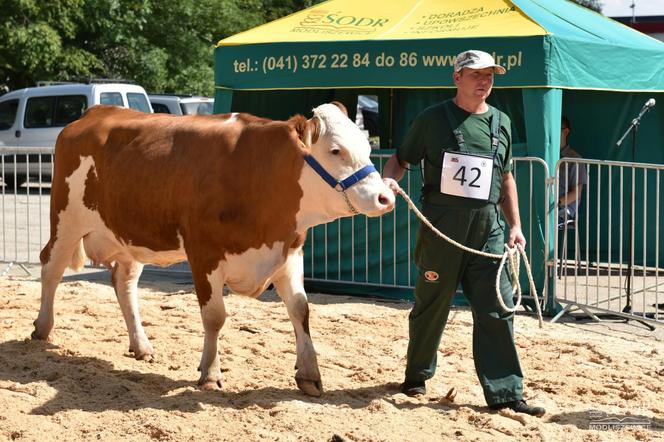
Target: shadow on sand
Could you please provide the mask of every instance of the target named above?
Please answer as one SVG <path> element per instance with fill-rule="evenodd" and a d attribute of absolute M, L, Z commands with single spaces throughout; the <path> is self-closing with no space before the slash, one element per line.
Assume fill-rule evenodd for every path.
<path fill-rule="evenodd" d="M 117 369 L 108 361 L 93 357 L 83 357 L 72 354 L 63 355 L 54 351 L 57 347 L 43 341 L 21 340 L 16 340 L 0 343 L 0 381 L 11 381 L 14 386 L 9 389 L 28 394 L 35 394 L 27 385 L 36 382 L 44 382 L 57 392 L 53 398 L 32 410 L 33 415 L 51 415 L 68 410 L 78 410 L 97 412 L 109 410 L 126 411 L 148 408 L 186 412 L 196 412 L 202 409 L 201 403 L 226 408 L 241 409 L 251 406 L 270 409 L 283 402 L 294 401 L 316 404 L 344 405 L 354 408 L 363 408 L 376 399 L 389 397 L 398 392 L 398 385 L 392 383 L 376 386 L 325 391 L 320 398 L 308 397 L 298 390 L 293 379 L 293 388 L 266 387 L 233 392 L 223 391 L 202 391 L 196 388 L 195 380 L 178 380 L 159 374 L 129 370 Z M 146 372 L 151 366 L 146 363 Z"/>

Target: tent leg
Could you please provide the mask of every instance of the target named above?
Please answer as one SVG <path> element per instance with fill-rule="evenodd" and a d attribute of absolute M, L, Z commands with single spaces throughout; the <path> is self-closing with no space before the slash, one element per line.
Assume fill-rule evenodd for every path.
<path fill-rule="evenodd" d="M 217 114 L 222 113 L 226 113 L 231 112 L 233 93 L 233 91 L 229 89 L 223 89 L 217 88 L 215 94 L 214 113 Z"/>

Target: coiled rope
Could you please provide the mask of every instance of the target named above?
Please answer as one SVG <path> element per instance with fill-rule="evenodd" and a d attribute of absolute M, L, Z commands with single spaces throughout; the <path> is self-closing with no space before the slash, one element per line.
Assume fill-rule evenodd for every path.
<path fill-rule="evenodd" d="M 519 280 L 520 264 L 519 255 L 523 258 L 524 264 L 528 278 L 531 292 L 534 298 L 539 322 L 539 327 L 543 328 L 543 320 L 537 292 L 528 258 L 522 246 L 518 243 L 512 249 L 505 243 L 505 251 L 502 255 L 489 253 L 470 248 L 450 238 L 441 232 L 424 216 L 406 193 L 401 187 L 397 186 L 396 190 L 405 200 L 409 206 L 426 226 L 430 228 L 437 236 L 446 241 L 467 252 L 494 259 L 500 259 L 499 269 L 497 271 L 495 284 L 496 294 L 499 304 L 504 311 L 511 313 L 515 312 L 521 304 L 522 296 L 521 286 Z M 513 308 L 507 307 L 500 292 L 500 280 L 506 260 L 508 262 L 513 275 L 512 282 L 512 295 L 517 294 L 517 300 Z"/>

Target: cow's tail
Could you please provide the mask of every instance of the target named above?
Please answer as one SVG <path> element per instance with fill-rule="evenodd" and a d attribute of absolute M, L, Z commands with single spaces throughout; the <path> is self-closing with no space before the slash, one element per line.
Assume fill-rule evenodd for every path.
<path fill-rule="evenodd" d="M 84 266 L 87 259 L 85 252 L 83 243 L 83 239 L 81 239 L 78 244 L 74 250 L 71 261 L 69 266 L 72 270 L 76 271 L 80 271 Z"/>

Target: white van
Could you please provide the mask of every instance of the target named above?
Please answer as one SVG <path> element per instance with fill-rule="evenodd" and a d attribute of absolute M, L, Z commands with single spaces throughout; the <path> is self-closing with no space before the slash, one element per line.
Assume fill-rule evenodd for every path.
<path fill-rule="evenodd" d="M 214 99 L 202 96 L 180 95 L 152 94 L 148 96 L 153 109 L 155 113 L 167 113 L 177 115 L 209 115 L 213 113 Z"/>
<path fill-rule="evenodd" d="M 0 145 L 16 148 L 27 147 L 54 147 L 58 135 L 65 126 L 80 117 L 86 108 L 99 104 L 116 105 L 150 113 L 152 109 L 145 91 L 140 85 L 113 82 L 65 83 L 60 84 L 48 83 L 39 86 L 16 90 L 0 96 Z M 14 155 L 4 155 L 4 181 L 7 186 L 19 185 L 25 180 L 27 175 L 33 176 L 39 174 L 39 155 L 28 156 L 29 170 L 26 162 L 26 156 L 20 154 L 16 158 L 16 169 L 14 169 Z M 50 179 L 52 169 L 50 155 L 42 155 L 41 174 L 42 179 Z"/>

